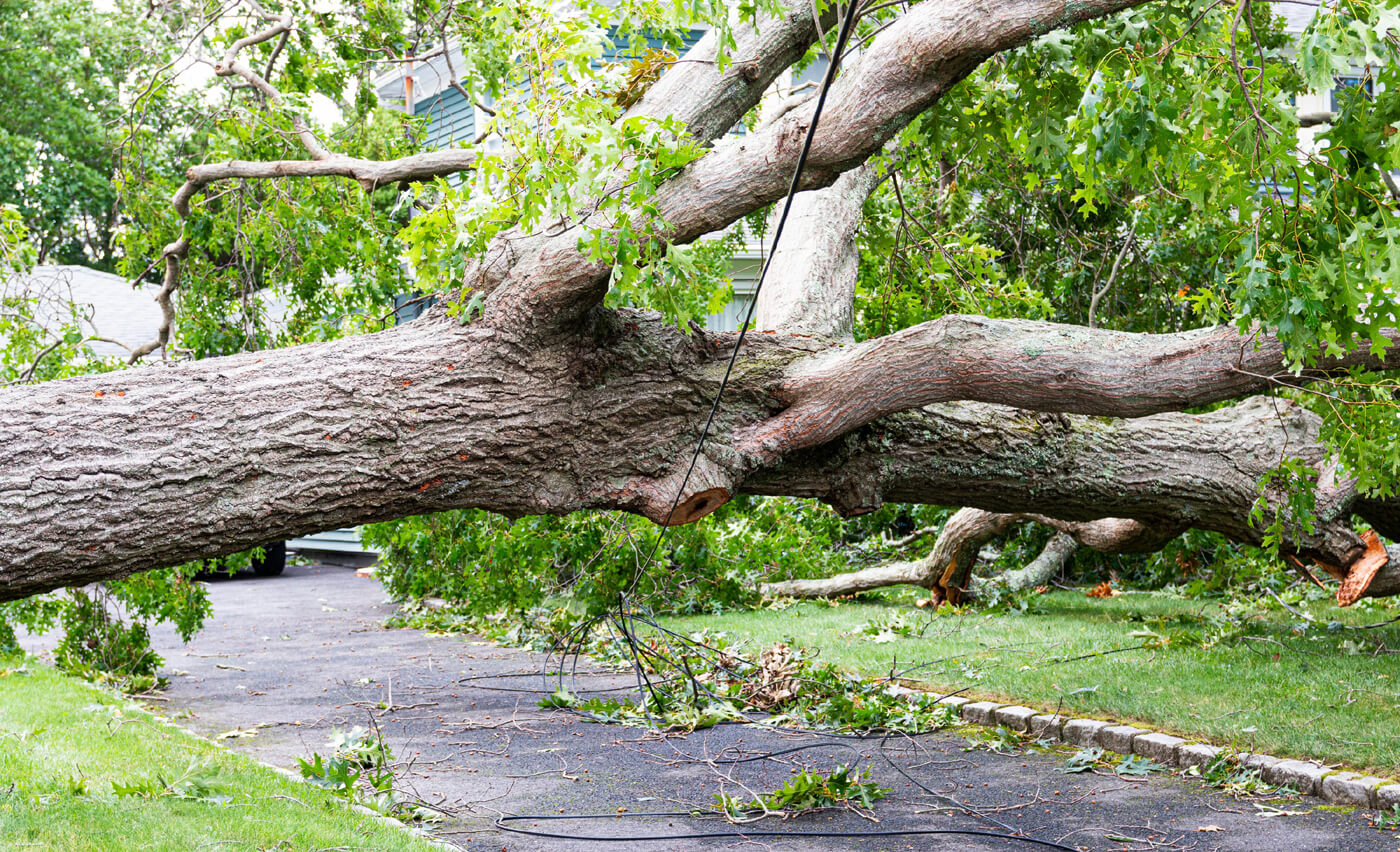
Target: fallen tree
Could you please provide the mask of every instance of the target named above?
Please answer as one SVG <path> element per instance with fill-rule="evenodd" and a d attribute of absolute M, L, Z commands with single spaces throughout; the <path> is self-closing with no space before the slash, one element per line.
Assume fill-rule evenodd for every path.
<path fill-rule="evenodd" d="M 1380 561 L 1353 528 L 1354 515 L 1389 537 L 1400 535 L 1400 498 L 1362 495 L 1320 440 L 1319 418 L 1288 399 L 1258 397 L 1204 414 L 1182 411 L 1363 369 L 1394 368 L 1393 328 L 1374 346 L 1361 341 L 1320 349 L 1300 371 L 1268 325 L 1147 334 L 1027 320 L 951 315 L 857 344 L 850 328 L 860 208 L 883 172 L 865 163 L 983 62 L 1051 31 L 1132 8 L 1138 0 L 960 2 L 918 4 L 884 24 L 834 82 L 804 171 L 793 240 L 781 245 L 763 292 L 760 332 L 746 337 L 712 432 L 692 470 L 689 459 L 738 337 L 732 333 L 682 332 L 655 313 L 604 307 L 614 265 L 585 251 L 580 219 L 502 231 L 454 282 L 440 281 L 448 304 L 405 326 L 342 340 L 0 389 L 0 600 L 237 551 L 323 529 L 472 506 L 512 515 L 615 508 L 676 524 L 692 523 L 740 493 L 816 497 L 848 515 L 871 511 L 887 500 L 961 505 L 1007 516 L 1040 518 L 1090 546 L 1152 548 L 1190 526 L 1259 544 L 1276 520 L 1280 551 L 1368 577 L 1358 594 L 1400 593 L 1400 551 Z M 809 7 L 797 3 L 777 17 L 739 27 L 731 63 L 717 65 L 718 36 L 707 36 L 629 109 L 628 116 L 680 116 L 696 142 L 712 149 L 659 184 L 650 202 L 671 244 L 691 243 L 783 198 L 814 109 L 810 99 L 748 135 L 715 142 L 819 36 Z M 291 122 L 312 159 L 284 165 L 231 162 L 193 168 L 175 201 L 184 216 L 194 195 L 223 178 L 340 176 L 367 182 L 421 180 L 473 165 L 465 153 L 375 164 L 331 154 L 304 120 Z M 906 581 L 957 591 L 967 586 L 970 538 L 950 541 L 921 564 L 883 570 Z M 281 109 L 281 95 L 237 53 L 276 41 L 292 24 L 276 16 L 266 31 L 238 39 L 220 67 Z M 1286 459 L 1315 470 L 1316 508 L 1308 524 L 1295 519 L 1287 490 L 1264 484 Z M 167 345 L 188 233 L 164 253 L 166 324 L 147 352 Z"/>

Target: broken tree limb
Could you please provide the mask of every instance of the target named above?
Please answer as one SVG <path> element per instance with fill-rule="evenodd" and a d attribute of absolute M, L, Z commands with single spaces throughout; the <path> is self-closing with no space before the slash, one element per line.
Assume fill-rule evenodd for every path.
<path fill-rule="evenodd" d="M 959 565 L 971 565 L 977 559 L 977 552 L 983 544 L 1006 531 L 1018 519 L 1012 514 L 988 512 L 977 509 L 961 509 L 949 518 L 930 553 L 920 560 L 889 563 L 839 575 L 831 578 L 793 580 L 762 584 L 760 591 L 766 597 L 823 598 L 843 596 L 894 585 L 909 584 L 931 589 L 941 588 L 944 577 L 956 573 Z"/>
<path fill-rule="evenodd" d="M 1035 588 L 1048 582 L 1058 574 L 1081 545 L 1074 536 L 1063 532 L 1056 532 L 1037 556 L 1023 568 L 1010 570 L 994 578 L 975 577 L 969 591 L 974 598 L 983 595 L 991 584 L 1000 584 L 1013 591 Z"/>
<path fill-rule="evenodd" d="M 662 521 L 675 495 L 669 485 L 688 462 L 734 342 L 734 334 L 683 334 L 653 313 L 599 310 L 588 328 L 542 345 L 479 322 L 464 326 L 437 308 L 413 323 L 379 333 L 305 346 L 0 389 L 0 597 L 10 598 L 236 551 L 325 529 L 453 508 L 481 508 L 513 515 L 619 508 Z M 744 434 L 771 418 L 774 395 L 793 363 L 839 346 L 810 336 L 751 335 L 704 452 L 707 469 L 680 498 L 690 520 L 710 510 L 718 492 L 816 497 L 846 512 L 870 511 L 886 501 L 931 502 L 1081 521 L 1115 518 L 1215 530 L 1243 542 L 1261 540 L 1251 515 L 1262 478 L 1280 462 L 1280 450 L 1320 469 L 1326 461 L 1316 415 L 1283 400 L 1257 399 L 1205 414 L 1164 414 L 1126 420 L 1035 413 L 980 403 L 930 405 L 863 424 L 834 440 L 759 463 L 741 450 Z M 1349 526 L 1350 512 L 1391 517 L 1397 498 L 1359 500 L 1337 481 L 1334 514 L 1309 531 L 1290 524 L 1287 551 L 1348 567 L 1367 549 Z M 1378 572 L 1372 590 L 1386 583 L 1390 564 Z M 1268 494 L 1270 506 L 1287 506 L 1283 495 Z"/>
<path fill-rule="evenodd" d="M 935 600 L 956 603 L 977 594 L 991 582 L 1000 582 L 1015 590 L 1039 585 L 1056 572 L 1081 544 L 1104 553 L 1147 552 L 1158 550 L 1184 529 L 1176 525 L 1151 525 L 1129 519 L 1105 518 L 1093 521 L 1066 521 L 1037 514 L 992 512 L 966 507 L 950 516 L 929 554 L 916 561 L 890 563 L 821 579 L 788 581 L 764 584 L 759 588 L 763 596 L 809 598 L 837 597 L 894 585 L 907 584 L 929 588 Z M 995 579 L 974 576 L 981 547 L 1023 520 L 1047 524 L 1057 531 L 1036 559 L 1021 569 L 1011 571 Z"/>

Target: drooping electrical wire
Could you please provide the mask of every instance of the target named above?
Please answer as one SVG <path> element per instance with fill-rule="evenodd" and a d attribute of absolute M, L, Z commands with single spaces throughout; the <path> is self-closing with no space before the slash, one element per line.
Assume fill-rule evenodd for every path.
<path fill-rule="evenodd" d="M 862 4 L 861 0 L 849 0 L 839 28 L 835 50 L 818 91 L 813 111 L 773 235 L 773 240 L 761 267 L 752 298 L 747 306 L 736 341 L 685 474 L 663 522 L 660 533 L 638 570 L 638 577 L 652 564 L 665 538 L 712 429 L 725 390 L 730 380 L 755 312 L 758 299 L 777 250 L 799 186 L 828 94 L 837 74 Z"/>
<path fill-rule="evenodd" d="M 600 624 L 605 624 L 626 649 L 634 674 L 642 712 L 651 722 L 651 707 L 663 707 L 656 688 L 672 678 L 656 682 L 648 675 L 649 662 L 660 672 L 667 663 L 675 670 L 684 670 L 698 701 L 701 690 L 711 699 L 724 700 L 690 672 L 689 667 L 672 659 L 660 648 L 643 643 L 635 633 L 638 622 L 652 628 L 664 638 L 704 657 L 707 652 L 722 652 L 670 630 L 632 610 L 627 597 L 658 555 L 712 430 L 721 403 L 754 316 L 757 302 L 781 239 L 808 158 L 827 96 L 844 58 L 863 0 L 851 0 L 843 13 L 834 52 L 815 99 L 813 111 L 774 232 L 735 343 L 688 466 L 654 542 L 638 567 L 628 592 L 619 592 L 616 611 L 585 619 L 560 637 L 546 654 L 542 675 L 547 692 L 566 691 L 565 676 L 576 677 L 578 660 L 591 633 Z M 971 829 L 876 829 L 846 832 L 739 829 L 641 836 L 615 837 L 556 833 L 512 825 L 517 822 L 618 819 L 619 814 L 502 815 L 494 824 L 503 831 L 551 839 L 596 841 L 653 842 L 670 840 L 806 837 L 839 838 L 937 836 L 983 837 L 1072 852 L 1072 848 L 1055 842 L 1030 837 L 968 805 L 940 793 L 913 779 L 883 752 L 890 732 L 850 732 L 822 731 L 785 726 L 781 729 L 848 741 L 878 739 L 878 747 L 887 762 L 913 784 L 947 804 L 1006 832 Z M 815 746 L 799 746 L 723 762 L 743 763 L 772 759 Z M 698 812 L 669 812 L 665 813 L 628 813 L 626 817 L 695 817 Z M 733 723 L 775 727 L 755 715 L 755 707 Z M 549 690 L 549 677 L 557 677 L 555 690 Z M 558 653 L 558 666 L 550 665 Z M 594 715 L 577 709 L 573 710 L 586 716 Z"/>
<path fill-rule="evenodd" d="M 663 818 L 694 817 L 693 811 L 660 812 L 579 814 L 536 814 L 501 816 L 493 824 L 502 831 L 542 838 L 594 842 L 650 842 L 707 839 L 794 838 L 802 837 L 832 839 L 886 837 L 937 836 L 977 837 L 1071 852 L 1077 852 L 1074 847 L 1030 836 L 975 829 L 873 829 L 853 831 L 793 831 L 737 828 L 732 830 L 645 835 L 613 836 L 592 836 L 573 833 L 565 834 L 515 826 L 510 823 L 568 820 L 579 821 L 614 821 L 625 818 Z"/>

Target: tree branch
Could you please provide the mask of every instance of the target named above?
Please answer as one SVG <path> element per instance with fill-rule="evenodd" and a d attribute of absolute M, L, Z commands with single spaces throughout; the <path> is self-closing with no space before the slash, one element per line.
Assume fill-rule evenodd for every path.
<path fill-rule="evenodd" d="M 829 188 L 801 193 L 793 201 L 784 242 L 766 263 L 775 272 L 758 295 L 755 317 L 757 329 L 794 334 L 806 334 L 851 340 L 853 325 L 853 304 L 860 256 L 855 236 L 863 219 L 863 205 L 884 172 L 868 163 L 843 175 Z"/>
<path fill-rule="evenodd" d="M 785 0 L 785 13 L 776 19 L 766 18 L 756 25 L 744 24 L 733 31 L 735 45 L 729 53 L 729 65 L 722 73 L 718 66 L 718 32 L 712 29 L 646 91 L 640 101 L 627 111 L 626 116 L 674 117 L 685 124 L 689 136 L 702 142 L 710 142 L 726 134 L 761 98 L 780 73 L 803 57 L 820 33 L 818 28 L 827 29 L 836 23 L 836 4 L 829 4 L 818 18 L 813 12 L 811 0 Z"/>
<path fill-rule="evenodd" d="M 274 106 L 280 106 L 283 100 L 281 92 L 239 58 L 239 54 L 247 48 L 285 35 L 293 30 L 293 15 L 289 12 L 281 15 L 261 15 L 272 24 L 263 30 L 236 40 L 228 49 L 222 59 L 214 64 L 215 75 L 225 77 L 236 76 L 241 78 L 262 95 Z M 303 146 L 314 159 L 326 159 L 332 154 L 320 141 L 299 112 L 291 112 L 290 117 L 294 128 Z"/>
<path fill-rule="evenodd" d="M 1323 357 L 1316 366 L 1296 375 L 1286 371 L 1282 344 L 1272 335 L 1260 332 L 1246 338 L 1230 326 L 1167 334 L 1139 334 L 1023 320 L 995 320 L 971 316 L 949 315 L 875 340 L 837 349 L 795 365 L 777 393 L 788 409 L 743 437 L 741 450 L 768 461 L 792 449 L 819 445 L 883 415 L 933 403 L 960 400 L 997 403 L 1041 411 L 1120 417 L 1135 417 L 1213 403 L 1263 391 L 1276 384 L 1295 384 L 1358 366 L 1376 369 L 1400 367 L 1394 347 L 1378 358 L 1363 344 L 1340 357 Z M 1387 332 L 1392 343 L 1400 340 L 1400 330 Z"/>
<path fill-rule="evenodd" d="M 1019 0 L 997 3 L 986 0 L 954 0 L 917 5 L 880 34 L 869 49 L 834 83 L 799 189 L 826 187 L 877 152 L 892 136 L 995 52 L 1019 46 L 1049 31 L 1131 8 L 1148 0 L 1093 0 L 1077 4 L 1058 0 Z M 807 105 L 794 110 L 764 130 L 740 138 L 724 140 L 710 153 L 658 188 L 654 203 L 673 243 L 686 243 L 723 228 L 785 195 L 815 105 Z M 512 242 L 516 262 L 504 264 L 501 251 L 489 254 L 468 276 L 468 283 L 488 293 L 486 315 L 490 323 L 545 332 L 576 319 L 603 301 L 612 268 L 588 259 L 577 250 L 577 233 L 570 230 L 551 238 Z"/>
<path fill-rule="evenodd" d="M 175 208 L 183 218 L 189 215 L 189 203 L 198 192 L 210 183 L 229 178 L 264 179 L 338 176 L 353 179 L 369 191 L 378 187 L 406 181 L 419 181 L 452 174 L 474 168 L 478 153 L 468 149 L 452 148 L 427 152 L 391 160 L 370 160 L 335 154 L 320 160 L 252 161 L 236 160 L 198 165 L 190 168 L 186 174 L 187 181 L 171 200 Z"/>

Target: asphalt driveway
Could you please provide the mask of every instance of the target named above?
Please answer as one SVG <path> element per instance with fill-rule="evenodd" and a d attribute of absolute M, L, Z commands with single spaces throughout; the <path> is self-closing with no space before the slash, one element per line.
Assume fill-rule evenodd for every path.
<path fill-rule="evenodd" d="M 401 762 L 405 788 L 448 816 L 434 833 L 458 847 L 511 850 L 714 849 L 1014 850 L 1044 848 L 1035 839 L 1091 850 L 1398 850 L 1400 837 L 1368 828 L 1362 815 L 1316 810 L 1316 799 L 1280 805 L 1301 815 L 1267 816 L 1255 804 L 1226 797 L 1191 780 L 1159 775 L 1142 779 L 1062 774 L 1063 755 L 992 753 L 950 733 L 883 741 L 804 734 L 733 724 L 682 736 L 593 723 L 567 712 L 538 709 L 543 656 L 463 638 L 381 627 L 393 608 L 377 582 L 344 567 L 291 565 L 281 578 L 228 578 L 212 583 L 214 618 L 187 647 L 169 630 L 154 631 L 171 683 L 160 708 L 197 732 L 280 767 L 295 768 L 296 758 L 328 753 L 331 730 L 377 726 Z M 824 769 L 856 760 L 893 794 L 876 805 L 876 823 L 851 813 L 822 813 L 737 827 L 682 815 L 640 816 L 639 812 L 682 812 L 713 806 L 715 792 L 772 789 L 803 766 Z M 626 689 L 631 679 L 604 672 L 580 675 L 579 691 Z M 928 831 L 942 834 L 825 837 L 799 833 Z M 522 816 L 508 824 L 557 836 L 528 836 L 498 829 L 497 818 Z"/>

